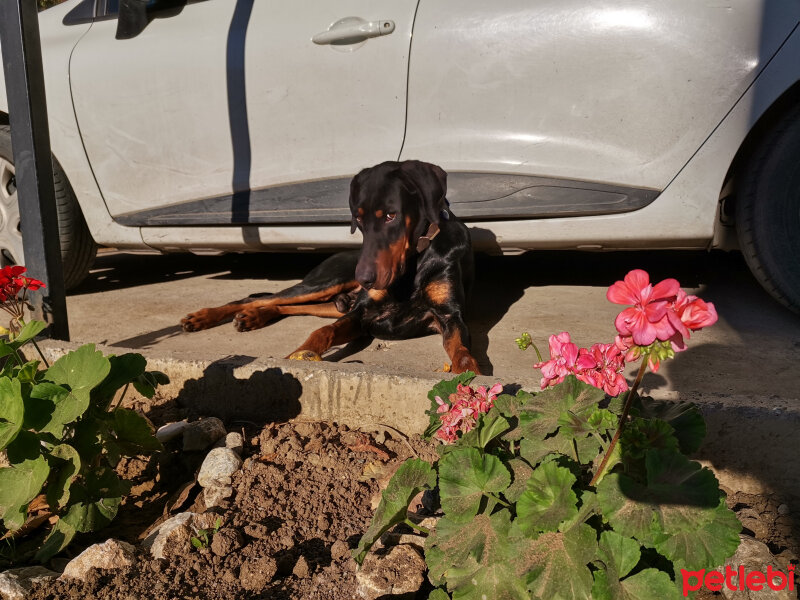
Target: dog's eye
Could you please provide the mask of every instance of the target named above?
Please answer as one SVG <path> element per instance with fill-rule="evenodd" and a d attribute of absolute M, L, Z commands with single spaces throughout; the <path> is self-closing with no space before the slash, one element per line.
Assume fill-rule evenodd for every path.
<path fill-rule="evenodd" d="M 388 223 L 389 223 L 395 220 L 396 216 L 396 213 L 387 213 L 385 217 L 385 222 Z"/>

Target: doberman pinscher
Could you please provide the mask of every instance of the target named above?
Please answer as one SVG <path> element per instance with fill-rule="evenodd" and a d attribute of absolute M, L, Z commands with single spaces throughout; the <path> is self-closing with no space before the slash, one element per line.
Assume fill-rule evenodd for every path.
<path fill-rule="evenodd" d="M 456 374 L 468 370 L 479 373 L 479 367 L 469 350 L 469 335 L 464 320 L 465 300 L 473 281 L 474 267 L 469 231 L 450 211 L 446 198 L 446 173 L 437 165 L 412 160 L 401 162 L 388 161 L 362 171 L 351 181 L 349 202 L 352 215 L 351 234 L 358 228 L 363 234 L 362 250 L 338 253 L 325 260 L 299 283 L 273 295 L 261 298 L 253 297 L 214 308 L 205 308 L 190 314 L 181 321 L 184 331 L 195 331 L 214 326 L 232 317 L 237 331 L 259 329 L 279 316 L 299 314 L 338 318 L 335 322 L 316 330 L 288 359 L 317 360 L 330 348 L 366 335 L 381 339 L 407 339 L 437 332 L 442 334 L 445 348 Z"/>

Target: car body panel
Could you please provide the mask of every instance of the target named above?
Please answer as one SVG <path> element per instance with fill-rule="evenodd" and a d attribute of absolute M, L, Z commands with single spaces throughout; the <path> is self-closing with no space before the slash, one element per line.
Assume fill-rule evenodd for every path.
<path fill-rule="evenodd" d="M 399 156 L 405 119 L 405 96 L 408 52 L 416 0 L 346 1 L 334 3 L 312 0 L 285 3 L 244 3 L 231 0 L 187 4 L 179 13 L 154 18 L 139 36 L 126 40 L 115 40 L 116 19 L 96 22 L 74 51 L 71 66 L 75 109 L 87 152 L 112 216 L 208 197 L 240 193 L 272 184 L 352 174 L 367 164 Z M 394 33 L 348 46 L 316 45 L 310 38 L 339 19 L 354 15 L 396 21 Z M 243 198 L 242 212 L 248 208 Z"/>
<path fill-rule="evenodd" d="M 735 0 L 726 3 L 676 0 L 538 0 L 510 0 L 501 4 L 475 0 L 421 2 L 416 22 L 409 75 L 409 99 L 407 133 L 401 157 L 434 161 L 446 170 L 521 173 L 663 190 L 733 106 L 792 30 L 800 14 L 798 2 Z M 754 27 L 768 6 L 773 13 L 763 27 Z"/>

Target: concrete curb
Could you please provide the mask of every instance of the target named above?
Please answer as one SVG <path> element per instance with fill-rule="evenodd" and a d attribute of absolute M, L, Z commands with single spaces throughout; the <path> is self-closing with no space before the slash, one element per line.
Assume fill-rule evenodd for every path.
<path fill-rule="evenodd" d="M 164 371 L 172 382 L 160 389 L 159 396 L 172 399 L 191 416 L 217 416 L 227 421 L 264 421 L 292 419 L 333 420 L 357 427 L 379 424 L 392 427 L 409 434 L 422 432 L 427 425 L 428 392 L 446 373 L 397 373 L 385 368 L 351 363 L 305 362 L 237 356 L 227 356 L 212 360 L 183 353 L 166 356 L 144 350 L 140 351 L 148 361 L 148 369 Z M 690 394 L 644 389 L 645 393 L 662 400 L 687 400 L 697 403 L 706 418 L 707 437 L 696 458 L 713 469 L 723 485 L 732 490 L 758 494 L 776 493 L 800 497 L 800 474 L 792 465 L 800 450 L 800 400 Z M 47 341 L 39 344 L 51 362 L 81 344 Z M 538 390 L 538 378 L 531 377 L 502 382 L 531 390 Z M 125 354 L 129 349 L 96 345 L 105 354 Z M 479 377 L 475 383 L 491 385 L 497 381 L 490 377 Z"/>

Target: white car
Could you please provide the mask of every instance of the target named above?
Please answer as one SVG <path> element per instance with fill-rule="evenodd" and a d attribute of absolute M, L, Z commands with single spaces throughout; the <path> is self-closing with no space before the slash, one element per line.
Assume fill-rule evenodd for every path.
<path fill-rule="evenodd" d="M 251 251 L 328 249 L 359 246 L 360 236 L 350 234 L 347 202 L 349 179 L 362 168 L 386 160 L 419 159 L 438 164 L 449 172 L 449 197 L 454 213 L 470 224 L 477 250 L 512 252 L 530 249 L 576 248 L 590 250 L 741 247 L 756 276 L 784 305 L 800 309 L 800 3 L 762 0 L 608 0 L 389 0 L 201 1 L 149 0 L 146 19 L 117 39 L 119 0 L 71 0 L 40 14 L 52 151 L 57 161 L 68 285 L 80 280 L 92 260 L 94 243 L 122 248 L 151 248 L 163 251 Z M 0 88 L 0 198 L 5 199 L 0 244 L 5 261 L 22 261 L 4 92 Z"/>

